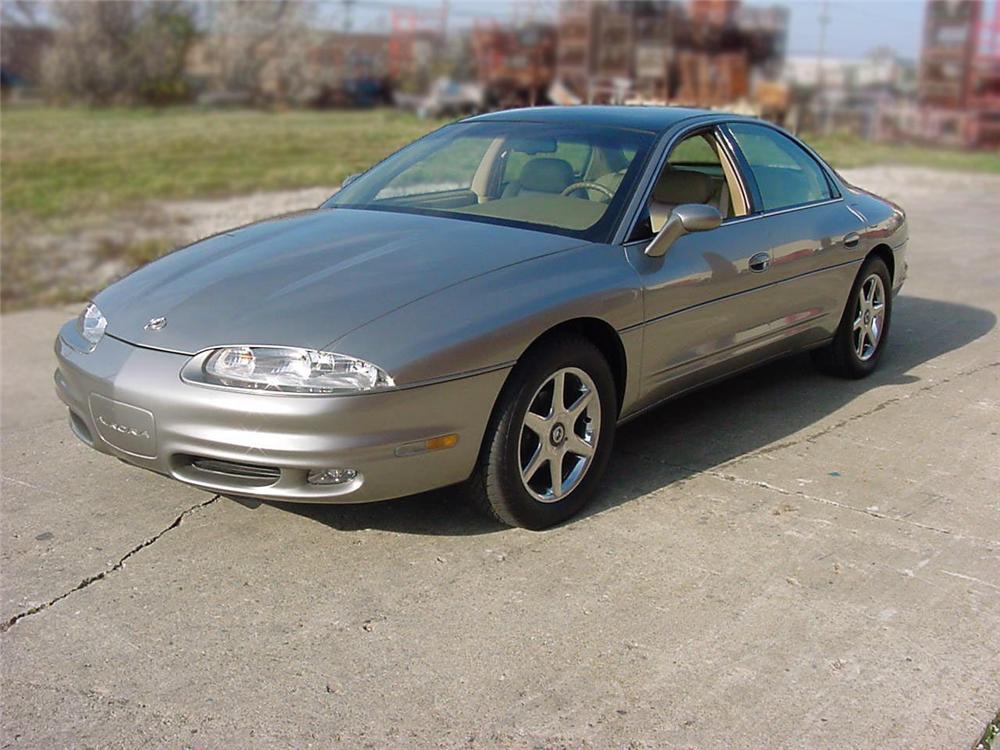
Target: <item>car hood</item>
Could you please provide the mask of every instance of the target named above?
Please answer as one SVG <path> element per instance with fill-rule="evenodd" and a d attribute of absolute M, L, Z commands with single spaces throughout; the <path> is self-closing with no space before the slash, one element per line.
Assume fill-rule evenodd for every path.
<path fill-rule="evenodd" d="M 320 349 L 360 326 L 413 301 L 470 278 L 510 265 L 578 245 L 581 241 L 564 236 L 479 222 L 373 210 L 319 209 L 254 224 L 214 236 L 166 256 L 138 270 L 105 289 L 94 300 L 107 318 L 109 335 L 137 345 L 189 354 L 224 344 L 270 344 Z M 166 318 L 162 329 L 146 329 L 151 318 Z"/>

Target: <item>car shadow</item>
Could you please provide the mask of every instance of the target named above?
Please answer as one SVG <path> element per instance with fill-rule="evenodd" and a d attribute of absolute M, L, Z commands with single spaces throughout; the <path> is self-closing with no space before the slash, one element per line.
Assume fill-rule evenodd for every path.
<path fill-rule="evenodd" d="M 969 344 L 994 329 L 997 319 L 992 312 L 966 305 L 902 295 L 896 300 L 891 337 L 879 368 L 871 377 L 856 381 L 838 379 L 818 373 L 807 355 L 798 355 L 771 363 L 662 405 L 621 427 L 606 477 L 592 504 L 568 524 L 620 505 L 672 483 L 782 440 L 840 409 L 862 394 L 886 386 L 920 382 L 911 372 L 916 366 Z M 491 533 L 504 529 L 469 506 L 459 486 L 385 502 L 354 505 L 310 505 L 279 503 L 273 505 L 340 530 L 380 529 L 402 533 L 436 535 L 470 535 Z"/>

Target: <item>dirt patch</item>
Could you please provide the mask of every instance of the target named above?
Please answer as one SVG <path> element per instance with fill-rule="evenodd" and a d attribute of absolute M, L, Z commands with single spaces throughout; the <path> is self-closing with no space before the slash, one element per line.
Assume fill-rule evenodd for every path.
<path fill-rule="evenodd" d="M 900 201 L 906 209 L 906 200 L 936 194 L 972 191 L 1000 196 L 1000 175 L 944 171 L 925 168 L 879 166 L 839 171 L 843 177 L 853 184 L 882 196 L 890 200 Z"/>
<path fill-rule="evenodd" d="M 295 190 L 257 193 L 218 200 L 202 201 L 186 201 L 161 204 L 160 209 L 169 222 L 173 234 L 181 244 L 188 244 L 218 232 L 265 218 L 308 208 L 317 207 L 336 191 L 336 187 L 320 187 Z"/>
<path fill-rule="evenodd" d="M 7 310 L 83 300 L 134 269 L 167 253 L 221 231 L 265 218 L 320 205 L 337 188 L 309 188 L 298 190 L 267 192 L 214 200 L 163 202 L 144 206 L 126 213 L 91 217 L 70 227 L 52 225 L 40 230 L 33 226 L 16 224 L 4 227 L 2 288 L 3 308 Z"/>

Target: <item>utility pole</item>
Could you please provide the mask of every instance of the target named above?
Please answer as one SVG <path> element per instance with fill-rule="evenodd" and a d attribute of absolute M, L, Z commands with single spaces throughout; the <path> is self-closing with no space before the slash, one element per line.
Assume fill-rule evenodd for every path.
<path fill-rule="evenodd" d="M 819 47 L 817 61 L 818 66 L 817 75 L 817 90 L 816 94 L 818 105 L 818 112 L 821 122 L 821 132 L 826 133 L 828 129 L 828 109 L 826 99 L 825 60 L 827 27 L 830 23 L 829 0 L 823 0 L 818 20 L 820 29 L 819 38 Z"/>
<path fill-rule="evenodd" d="M 436 52 L 433 57 L 434 77 L 442 75 L 446 72 L 449 78 L 455 78 L 456 72 L 453 65 L 449 63 L 449 51 L 447 34 L 450 9 L 450 0 L 441 0 L 439 27 L 440 40 L 436 47 Z"/>
<path fill-rule="evenodd" d="M 343 6 L 342 29 L 344 33 L 350 33 L 352 30 L 352 13 L 354 4 L 356 0 L 341 0 Z"/>
<path fill-rule="evenodd" d="M 447 36 L 447 32 L 450 9 L 450 0 L 442 0 L 441 5 L 441 10 L 440 31 L 443 46 Z"/>

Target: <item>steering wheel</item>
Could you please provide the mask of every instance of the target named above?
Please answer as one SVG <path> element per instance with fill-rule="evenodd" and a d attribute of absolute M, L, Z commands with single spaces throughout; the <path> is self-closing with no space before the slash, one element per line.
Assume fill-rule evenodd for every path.
<path fill-rule="evenodd" d="M 561 191 L 561 196 L 568 196 L 577 190 L 584 189 L 592 189 L 602 193 L 609 199 L 613 199 L 614 193 L 607 187 L 597 182 L 584 180 L 586 181 L 578 181 L 571 184 Z"/>

